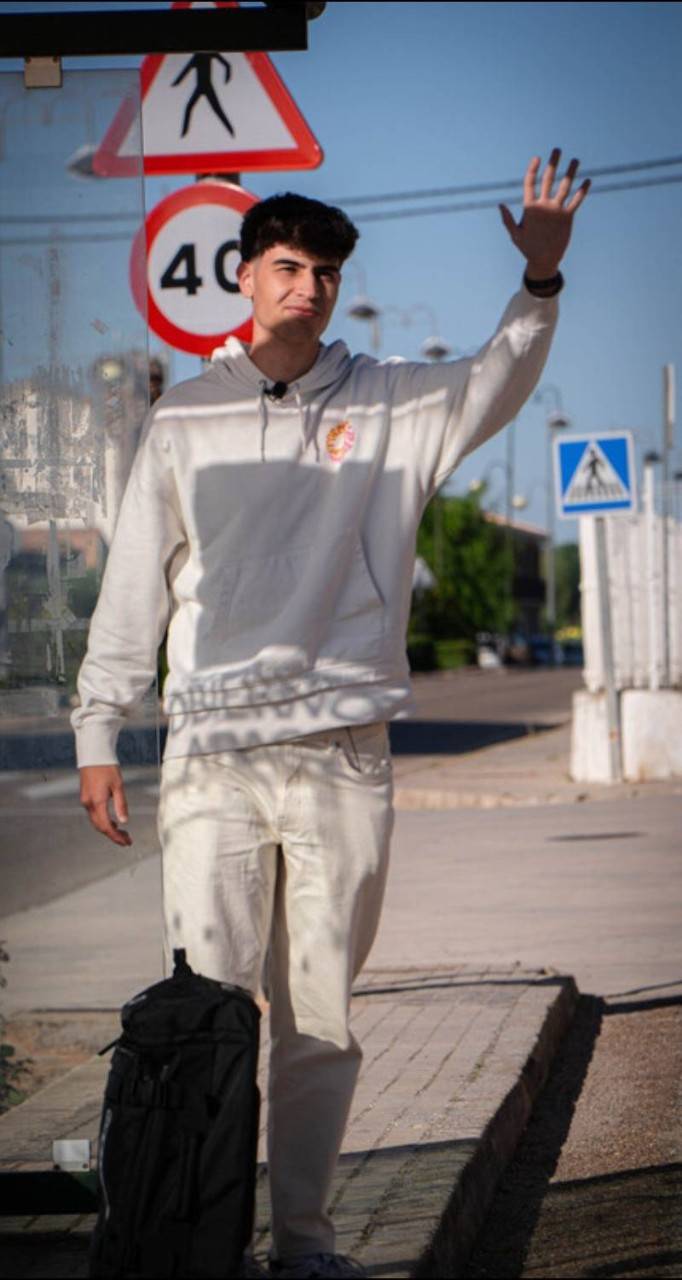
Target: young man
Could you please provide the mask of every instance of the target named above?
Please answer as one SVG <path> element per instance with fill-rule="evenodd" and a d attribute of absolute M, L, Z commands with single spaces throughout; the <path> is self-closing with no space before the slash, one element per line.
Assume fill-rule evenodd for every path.
<path fill-rule="evenodd" d="M 435 365 L 352 357 L 342 343 L 320 344 L 337 298 L 342 267 L 358 235 L 342 211 L 294 195 L 277 196 L 254 206 L 244 219 L 239 288 L 253 303 L 253 341 L 249 349 L 231 338 L 202 375 L 169 390 L 152 409 L 124 499 L 80 676 L 81 705 L 74 715 L 84 805 L 96 829 L 119 845 L 128 845 L 126 800 L 115 752 L 116 732 L 154 678 L 159 644 L 167 628 L 169 673 L 163 692 L 169 727 L 162 776 L 160 815 L 167 948 L 183 946 L 195 971 L 257 991 L 264 977 L 271 1005 L 269 1152 L 273 1241 L 271 1274 L 294 1277 L 360 1275 L 358 1265 L 336 1254 L 326 1202 L 362 1055 L 347 1025 L 351 985 L 371 948 L 382 902 L 392 821 L 390 760 L 386 722 L 410 711 L 409 673 L 405 654 L 416 532 L 425 505 L 462 458 L 516 415 L 540 378 L 556 320 L 559 267 L 587 181 L 571 196 L 577 160 L 555 188 L 559 151 L 554 151 L 537 188 L 540 160 L 527 169 L 521 222 L 501 205 L 503 223 L 527 262 L 523 288 L 509 303 L 493 339 L 473 358 Z"/>

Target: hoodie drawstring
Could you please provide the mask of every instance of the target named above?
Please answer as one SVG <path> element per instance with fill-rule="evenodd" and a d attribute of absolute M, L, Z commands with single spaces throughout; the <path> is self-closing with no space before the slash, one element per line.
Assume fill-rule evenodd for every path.
<path fill-rule="evenodd" d="M 293 383 L 293 389 L 301 423 L 302 450 L 304 454 L 310 443 L 309 427 L 310 405 L 304 405 L 298 383 Z M 315 443 L 316 461 L 320 460 L 318 437 L 315 432 Z"/>
<path fill-rule="evenodd" d="M 309 429 L 310 406 L 304 404 L 298 382 L 291 384 L 300 418 L 302 453 L 306 451 L 310 442 Z M 261 379 L 259 385 L 260 389 L 259 402 L 260 452 L 261 461 L 266 461 L 265 439 L 268 422 L 268 409 L 266 401 L 267 392 L 266 391 L 267 383 L 265 379 Z M 315 432 L 315 443 L 316 461 L 320 461 L 319 443 Z"/>
<path fill-rule="evenodd" d="M 268 413 L 266 401 L 266 382 L 263 378 L 260 382 L 259 411 L 260 439 L 260 457 L 262 462 L 266 461 L 265 448 L 265 436 L 268 423 Z"/>

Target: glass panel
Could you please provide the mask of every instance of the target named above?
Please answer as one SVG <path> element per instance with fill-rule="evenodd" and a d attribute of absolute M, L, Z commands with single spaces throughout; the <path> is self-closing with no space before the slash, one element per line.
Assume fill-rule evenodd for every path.
<path fill-rule="evenodd" d="M 153 803 L 141 793 L 157 784 L 158 698 L 154 688 L 123 742 L 122 758 L 139 765 L 130 775 L 133 847 L 123 852 L 93 832 L 80 810 L 70 722 L 79 668 L 122 495 L 150 398 L 146 324 L 134 305 L 127 274 L 131 243 L 144 218 L 142 163 L 131 177 L 95 178 L 89 159 L 125 99 L 132 122 L 139 121 L 139 72 L 134 68 L 65 73 L 62 88 L 26 89 L 21 74 L 0 74 L 0 699 L 0 822 L 2 826 L 2 918 L 74 891 L 91 892 L 93 882 L 156 850 Z M 48 926 L 34 925 L 41 936 L 28 939 L 17 926 L 2 934 L 12 955 L 4 1007 L 50 1005 L 65 999 L 71 961 L 83 971 L 86 918 L 106 951 L 104 911 L 90 916 L 85 902 L 71 942 L 73 953 L 65 970 L 61 953 L 46 957 L 41 938 Z M 127 972 L 123 963 L 120 974 L 120 999 L 126 998 L 147 974 Z M 102 993 L 85 982 L 66 1003 L 98 1004 Z M 157 930 L 151 942 L 157 957 L 160 949 Z"/>
<path fill-rule="evenodd" d="M 4 148 L 0 160 L 0 568 L 0 718 L 3 724 L 0 764 L 5 768 L 50 766 L 73 759 L 68 719 L 107 548 L 149 400 L 149 370 L 146 325 L 135 308 L 128 282 L 130 242 L 144 214 L 141 162 L 135 177 L 110 179 L 88 175 L 88 158 L 122 101 L 139 99 L 137 70 L 66 73 L 62 89 L 25 89 L 21 75 L 0 76 L 0 116 Z M 8 729 L 19 720 L 21 731 L 14 739 Z"/>

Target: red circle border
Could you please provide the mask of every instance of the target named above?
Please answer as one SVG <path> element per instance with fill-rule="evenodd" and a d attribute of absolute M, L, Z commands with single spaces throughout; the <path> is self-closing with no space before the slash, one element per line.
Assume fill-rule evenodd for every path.
<path fill-rule="evenodd" d="M 195 206 L 214 203 L 245 214 L 260 198 L 234 184 L 205 180 L 200 180 L 193 185 L 174 192 L 160 201 L 150 212 L 135 236 L 131 250 L 129 273 L 131 289 L 136 306 L 154 333 L 172 346 L 189 354 L 207 356 L 231 334 L 250 341 L 252 321 L 251 317 L 232 329 L 213 335 L 195 335 L 173 324 L 158 307 L 151 293 L 147 277 L 148 253 L 161 229 L 178 213 Z"/>

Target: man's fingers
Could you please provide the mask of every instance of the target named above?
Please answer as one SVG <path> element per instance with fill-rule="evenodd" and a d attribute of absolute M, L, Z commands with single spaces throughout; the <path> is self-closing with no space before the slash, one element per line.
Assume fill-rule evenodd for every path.
<path fill-rule="evenodd" d="M 108 802 L 101 801 L 88 807 L 88 814 L 91 822 L 97 831 L 104 835 L 114 843 L 120 846 L 128 846 L 132 844 L 132 840 L 127 832 L 119 829 L 116 823 L 111 819 L 108 809 Z"/>
<path fill-rule="evenodd" d="M 541 182 L 540 193 L 540 198 L 544 200 L 550 199 L 558 165 L 561 155 L 561 150 L 555 147 L 552 151 Z"/>
<path fill-rule="evenodd" d="M 580 207 L 587 195 L 591 185 L 591 179 L 585 179 L 574 195 L 570 202 L 566 207 L 567 212 L 572 215 Z"/>
<path fill-rule="evenodd" d="M 115 817 L 119 823 L 127 823 L 129 816 L 124 786 L 121 781 L 120 785 L 114 786 L 112 792 Z"/>
<path fill-rule="evenodd" d="M 569 193 L 577 172 L 579 165 L 578 159 L 573 158 L 568 166 L 566 173 L 559 183 L 556 194 L 556 199 L 558 203 L 563 204 Z"/>
<path fill-rule="evenodd" d="M 532 204 L 536 198 L 535 184 L 537 176 L 541 163 L 541 158 L 535 155 L 529 164 L 524 179 L 524 205 Z"/>
<path fill-rule="evenodd" d="M 499 204 L 499 209 L 501 216 L 503 222 L 513 241 L 516 242 L 516 237 L 518 230 L 517 225 L 508 207 L 503 204 Z"/>

